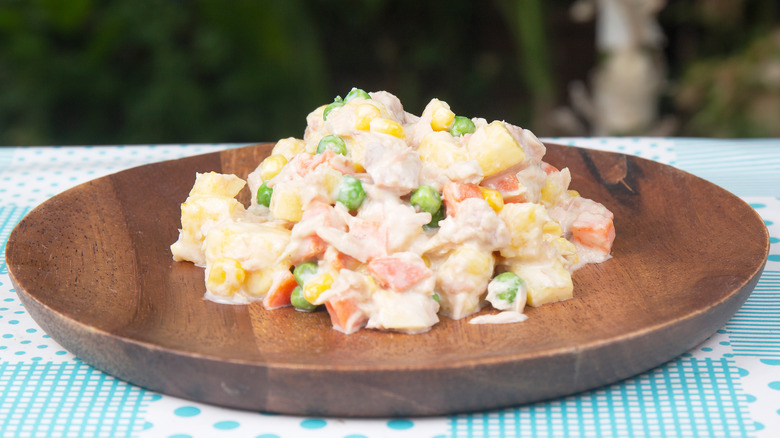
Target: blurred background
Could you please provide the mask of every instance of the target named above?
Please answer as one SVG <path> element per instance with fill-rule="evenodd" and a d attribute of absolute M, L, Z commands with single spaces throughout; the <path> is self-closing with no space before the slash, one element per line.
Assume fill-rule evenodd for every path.
<path fill-rule="evenodd" d="M 356 86 L 370 91 L 387 90 L 400 97 L 407 111 L 419 114 L 430 97 L 446 100 L 457 114 L 503 120 L 533 129 L 538 136 L 641 135 L 726 137 L 780 137 L 780 3 L 775 0 L 492 0 L 479 2 L 463 0 L 285 0 L 274 1 L 168 0 L 1 0 L 0 5 L 0 145 L 18 145 L 257 142 L 302 135 L 309 111 Z"/>

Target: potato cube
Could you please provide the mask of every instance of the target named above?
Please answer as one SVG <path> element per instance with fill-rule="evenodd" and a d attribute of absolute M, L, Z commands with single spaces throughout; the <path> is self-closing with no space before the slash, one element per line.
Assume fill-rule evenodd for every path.
<path fill-rule="evenodd" d="M 232 174 L 221 174 L 214 172 L 202 173 L 198 173 L 194 184 L 189 194 L 190 197 L 201 196 L 221 196 L 231 198 L 236 196 L 245 185 L 245 181 Z"/>
<path fill-rule="evenodd" d="M 540 258 L 543 242 L 543 235 L 545 224 L 552 221 L 542 205 L 530 203 L 511 203 L 505 205 L 498 216 L 505 222 L 510 233 L 510 244 L 500 250 L 501 256 L 509 258 L 521 258 L 527 260 Z"/>
<path fill-rule="evenodd" d="M 446 259 L 436 271 L 436 288 L 440 291 L 441 313 L 453 319 L 460 319 L 479 310 L 481 305 L 480 300 L 482 296 L 487 290 L 487 286 L 492 276 L 495 263 L 495 259 L 492 253 L 479 250 L 470 246 L 461 246 L 448 255 Z"/>
<path fill-rule="evenodd" d="M 290 137 L 279 140 L 274 147 L 270 155 L 281 155 L 285 157 L 288 162 L 296 155 L 305 151 L 306 144 L 303 140 Z"/>
<path fill-rule="evenodd" d="M 299 188 L 289 184 L 281 183 L 274 186 L 272 195 L 269 207 L 273 216 L 278 219 L 286 220 L 292 222 L 300 222 L 302 215 L 302 200 Z"/>
<path fill-rule="evenodd" d="M 502 122 L 495 121 L 489 124 L 479 127 L 470 138 L 466 144 L 466 148 L 470 157 L 478 162 L 486 178 L 508 169 L 520 163 L 525 159 L 526 155 L 520 144 L 515 140 Z"/>
<path fill-rule="evenodd" d="M 548 263 L 540 264 L 534 264 L 519 262 L 510 263 L 508 267 L 510 271 L 518 275 L 526 282 L 527 288 L 527 304 L 536 307 L 545 304 L 572 298 L 573 294 L 573 284 L 570 273 L 565 268 L 560 261 L 555 260 Z"/>
<path fill-rule="evenodd" d="M 457 144 L 453 136 L 446 132 L 432 132 L 427 134 L 423 137 L 417 150 L 421 161 L 430 163 L 441 169 L 446 169 L 456 162 L 469 160 L 466 149 Z"/>

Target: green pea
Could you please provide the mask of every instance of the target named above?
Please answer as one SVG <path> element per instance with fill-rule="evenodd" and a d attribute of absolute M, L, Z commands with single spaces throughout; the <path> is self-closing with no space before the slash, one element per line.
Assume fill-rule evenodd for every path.
<path fill-rule="evenodd" d="M 343 100 L 340 96 L 336 96 L 336 97 L 332 103 L 326 106 L 323 112 L 323 119 L 326 120 L 329 113 L 334 109 L 343 106 L 345 102 Z"/>
<path fill-rule="evenodd" d="M 352 100 L 357 98 L 366 99 L 371 99 L 370 95 L 365 91 L 361 89 L 353 87 L 344 100 L 346 102 L 348 102 Z"/>
<path fill-rule="evenodd" d="M 296 265 L 293 270 L 293 274 L 299 286 L 303 286 L 305 282 L 314 277 L 317 273 L 318 269 L 318 263 L 311 261 L 310 262 L 306 262 Z"/>
<path fill-rule="evenodd" d="M 291 294 L 291 304 L 298 310 L 310 312 L 316 309 L 317 306 L 313 304 L 306 300 L 303 294 L 303 290 L 301 286 L 296 286 L 293 290 Z"/>
<path fill-rule="evenodd" d="M 429 213 L 433 215 L 440 209 L 442 202 L 440 195 L 436 189 L 429 185 L 420 185 L 412 194 L 410 200 L 411 204 L 420 210 Z"/>
<path fill-rule="evenodd" d="M 344 102 L 333 102 L 325 107 L 323 114 L 323 119 L 326 120 L 330 112 L 334 109 L 340 107 L 344 105 Z"/>
<path fill-rule="evenodd" d="M 357 210 L 363 203 L 366 197 L 366 193 L 360 180 L 350 175 L 344 175 L 338 185 L 336 201 L 341 203 L 351 211 Z"/>
<path fill-rule="evenodd" d="M 463 136 L 463 135 L 475 132 L 476 128 L 474 123 L 469 118 L 461 116 L 456 116 L 453 121 L 449 130 L 450 134 L 454 136 Z"/>
<path fill-rule="evenodd" d="M 446 211 L 445 204 L 442 203 L 440 207 L 436 212 L 432 214 L 432 221 L 422 227 L 426 230 L 434 229 L 439 227 L 439 222 L 444 219 L 445 219 L 446 215 Z"/>
<path fill-rule="evenodd" d="M 258 204 L 263 205 L 267 207 L 270 205 L 271 197 L 272 197 L 273 189 L 267 186 L 267 182 L 263 182 L 263 183 L 258 190 L 256 195 L 256 199 Z"/>
<path fill-rule="evenodd" d="M 520 288 L 524 287 L 524 281 L 517 275 L 511 272 L 505 272 L 497 276 L 491 281 L 496 283 L 502 285 L 502 291 L 497 294 L 496 297 L 501 300 L 511 303 L 515 301 L 516 296 Z"/>
<path fill-rule="evenodd" d="M 346 144 L 342 138 L 336 135 L 327 135 L 321 139 L 319 143 L 316 151 L 318 154 L 323 152 L 328 149 L 332 150 L 337 153 L 346 156 L 347 152 Z"/>

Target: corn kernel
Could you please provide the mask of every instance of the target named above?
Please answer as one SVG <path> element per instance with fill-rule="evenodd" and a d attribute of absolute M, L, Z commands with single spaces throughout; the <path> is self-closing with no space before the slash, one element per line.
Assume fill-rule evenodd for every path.
<path fill-rule="evenodd" d="M 579 197 L 580 195 L 578 191 L 576 190 L 567 190 L 568 195 L 572 197 Z"/>
<path fill-rule="evenodd" d="M 239 290 L 246 277 L 246 273 L 239 262 L 239 261 L 231 258 L 221 257 L 211 264 L 206 282 L 207 289 L 215 295 L 224 296 L 230 296 Z"/>
<path fill-rule="evenodd" d="M 304 283 L 303 290 L 304 298 L 311 303 L 314 303 L 322 293 L 330 288 L 334 280 L 331 274 L 326 272 Z"/>
<path fill-rule="evenodd" d="M 496 190 L 483 187 L 480 186 L 479 188 L 483 198 L 484 198 L 493 210 L 498 213 L 503 209 L 504 205 L 503 197 L 500 192 Z"/>
<path fill-rule="evenodd" d="M 553 235 L 557 237 L 562 235 L 562 226 L 558 223 L 553 221 L 549 221 L 544 224 L 542 229 L 545 234 L 549 234 Z"/>
<path fill-rule="evenodd" d="M 455 115 L 450 109 L 449 105 L 446 102 L 433 98 L 426 106 L 422 114 L 422 118 L 429 118 L 431 127 L 435 131 L 442 131 L 448 129 L 454 119 Z"/>
<path fill-rule="evenodd" d="M 421 257 L 426 267 L 430 268 L 431 266 L 431 262 L 429 257 L 425 255 L 422 255 Z"/>
<path fill-rule="evenodd" d="M 355 124 L 355 128 L 359 130 L 368 131 L 370 128 L 370 124 L 372 120 L 380 116 L 380 110 L 372 104 L 364 104 L 358 105 L 355 111 L 356 120 Z"/>
<path fill-rule="evenodd" d="M 404 138 L 404 130 L 402 126 L 398 123 L 392 120 L 385 118 L 375 118 L 369 122 L 371 132 L 388 134 L 400 138 Z"/>
<path fill-rule="evenodd" d="M 430 124 L 431 124 L 431 128 L 435 131 L 443 131 L 448 129 L 452 123 L 456 115 L 448 108 L 444 107 L 440 107 L 433 112 Z"/>
<path fill-rule="evenodd" d="M 280 154 L 268 156 L 261 164 L 261 171 L 260 175 L 263 181 L 267 181 L 276 176 L 287 163 L 288 161 L 284 156 Z"/>

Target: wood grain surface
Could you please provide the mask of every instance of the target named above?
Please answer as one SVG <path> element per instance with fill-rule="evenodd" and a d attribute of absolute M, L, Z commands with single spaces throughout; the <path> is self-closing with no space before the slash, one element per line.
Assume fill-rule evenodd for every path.
<path fill-rule="evenodd" d="M 658 366 L 702 342 L 723 325 L 739 309 L 755 286 L 769 254 L 769 236 L 763 221 L 745 202 L 715 185 L 674 168 L 636 157 L 549 144 L 546 160 L 557 167 L 570 167 L 573 177 L 571 187 L 613 210 L 617 234 L 612 259 L 574 272 L 574 299 L 527 310 L 527 322 L 504 325 L 474 325 L 445 318 L 428 333 L 413 335 L 365 330 L 348 336 L 332 329 L 326 312 L 301 313 L 289 308 L 266 312 L 259 303 L 246 306 L 219 305 L 204 299 L 203 269 L 173 261 L 168 246 L 176 240 L 181 206 L 198 172 L 216 171 L 245 177 L 270 151 L 271 145 L 265 144 L 143 166 L 100 178 L 75 187 L 41 204 L 19 223 L 8 240 L 6 255 L 10 276 L 26 309 L 40 326 L 64 347 L 94 367 L 140 386 L 171 395 L 231 407 L 299 415 L 362 416 L 436 415 L 504 407 L 567 395 L 615 382 Z M 250 196 L 246 188 L 239 198 L 246 204 Z"/>

